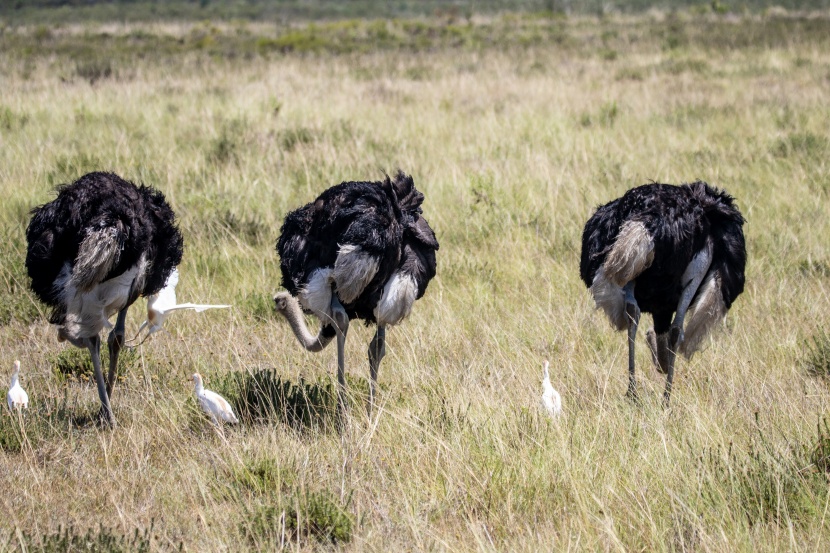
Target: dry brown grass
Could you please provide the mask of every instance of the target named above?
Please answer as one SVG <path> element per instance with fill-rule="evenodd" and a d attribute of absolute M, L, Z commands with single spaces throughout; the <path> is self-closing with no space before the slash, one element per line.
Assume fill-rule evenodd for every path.
<path fill-rule="evenodd" d="M 718 50 L 696 42 L 671 48 L 648 39 L 649 19 L 567 22 L 577 37 L 611 29 L 621 38 L 612 55 L 599 49 L 565 50 L 555 45 L 428 52 L 256 57 L 228 61 L 193 52 L 170 63 L 141 58 L 93 84 L 72 75 L 72 60 L 0 57 L 4 90 L 0 106 L 0 226 L 2 233 L 0 360 L 8 368 L 19 357 L 32 406 L 23 421 L 27 440 L 0 448 L 0 540 L 14 550 L 23 535 L 48 536 L 62 525 L 84 530 L 103 524 L 118 536 L 154 525 L 153 549 L 238 550 L 283 546 L 310 550 L 327 548 L 326 541 L 256 526 L 257 514 L 305 509 L 319 497 L 343 511 L 352 523 L 347 550 L 823 550 L 828 536 L 826 481 L 808 453 L 818 442 L 817 423 L 827 412 L 830 395 L 826 381 L 807 375 L 802 362 L 805 342 L 829 326 L 830 66 L 825 42 Z M 380 369 L 382 409 L 371 422 L 362 416 L 370 329 L 352 326 L 346 352 L 354 405 L 347 431 L 295 430 L 282 423 L 246 425 L 218 436 L 195 408 L 189 374 L 201 371 L 208 387 L 224 385 L 227 373 L 272 368 L 290 382 L 331 383 L 336 353 L 306 354 L 271 310 L 270 298 L 279 286 L 278 261 L 273 247 L 284 213 L 344 179 L 378 179 L 400 166 L 426 195 L 424 211 L 441 241 L 438 275 L 408 321 L 389 332 L 388 354 Z M 73 417 L 95 412 L 98 399 L 89 381 L 58 377 L 53 365 L 63 349 L 26 287 L 24 234 L 29 208 L 52 198 L 51 187 L 96 168 L 162 188 L 176 210 L 187 242 L 179 290 L 181 300 L 234 303 L 233 310 L 172 316 L 166 328 L 143 346 L 114 392 L 115 432 L 73 425 Z M 577 272 L 581 229 L 594 206 L 651 179 L 668 183 L 704 179 L 733 193 L 745 216 L 749 255 L 747 283 L 719 337 L 689 362 L 680 362 L 669 412 L 658 405 L 664 381 L 650 366 L 642 338 L 638 358 L 643 405 L 625 401 L 625 342 L 594 309 Z M 547 358 L 567 414 L 554 424 L 537 411 L 542 361 Z M 143 319 L 141 299 L 127 318 L 131 330 Z M 15 422 L 3 414 L 1 431 L 12 436 Z M 752 486 L 771 481 L 769 494 Z"/>

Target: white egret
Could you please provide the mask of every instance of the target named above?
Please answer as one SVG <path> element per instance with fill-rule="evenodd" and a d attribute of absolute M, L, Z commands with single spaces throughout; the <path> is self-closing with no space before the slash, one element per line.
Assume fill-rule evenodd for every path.
<path fill-rule="evenodd" d="M 166 319 L 172 312 L 180 310 L 192 310 L 198 313 L 213 308 L 228 308 L 232 305 L 220 304 L 204 304 L 186 303 L 178 304 L 175 291 L 179 278 L 177 267 L 171 273 L 164 287 L 157 293 L 147 297 L 147 319 L 141 324 L 133 342 L 137 340 L 143 330 L 149 326 L 147 333 L 142 341 L 146 340 L 149 336 L 162 329 Z"/>
<path fill-rule="evenodd" d="M 200 406 L 212 419 L 215 424 L 219 427 L 219 419 L 229 423 L 235 424 L 239 422 L 233 411 L 231 406 L 225 398 L 213 391 L 204 388 L 202 378 L 199 373 L 194 373 L 192 376 L 195 386 L 195 394 Z"/>
<path fill-rule="evenodd" d="M 544 363 L 542 384 L 543 388 L 543 393 L 541 397 L 541 404 L 544 410 L 551 416 L 555 418 L 561 414 L 562 410 L 561 396 L 557 390 L 555 390 L 551 383 L 549 375 L 549 363 L 546 359 Z"/>
<path fill-rule="evenodd" d="M 20 385 L 19 381 L 20 361 L 16 360 L 14 363 L 14 370 L 12 376 L 10 389 L 7 394 L 7 401 L 9 410 L 13 410 L 15 408 L 28 408 L 28 396 L 25 390 Z"/>

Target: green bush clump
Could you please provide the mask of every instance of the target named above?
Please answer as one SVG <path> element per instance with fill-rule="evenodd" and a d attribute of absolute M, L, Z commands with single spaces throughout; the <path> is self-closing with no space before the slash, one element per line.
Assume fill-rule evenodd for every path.
<path fill-rule="evenodd" d="M 262 369 L 252 374 L 239 372 L 229 374 L 222 386 L 239 418 L 248 423 L 276 420 L 281 421 L 295 429 L 328 428 L 334 423 L 336 411 L 336 395 L 330 383 L 322 384 L 307 383 L 302 379 L 296 384 L 277 375 L 275 369 Z"/>
<path fill-rule="evenodd" d="M 81 61 L 76 64 L 75 71 L 76 76 L 82 79 L 87 80 L 91 85 L 101 80 L 108 79 L 116 75 L 112 63 L 109 59 L 89 59 Z"/>
<path fill-rule="evenodd" d="M 311 492 L 306 494 L 299 493 L 291 500 L 280 506 L 274 505 L 264 505 L 255 509 L 249 527 L 242 530 L 251 542 L 260 546 L 288 541 L 315 539 L 319 542 L 327 542 L 335 545 L 350 542 L 354 524 L 346 509 L 327 492 Z"/>

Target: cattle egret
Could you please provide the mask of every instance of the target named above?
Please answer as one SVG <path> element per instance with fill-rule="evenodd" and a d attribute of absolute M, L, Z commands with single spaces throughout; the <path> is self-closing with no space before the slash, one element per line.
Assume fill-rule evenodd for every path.
<path fill-rule="evenodd" d="M 195 385 L 195 395 L 203 411 L 209 415 L 217 426 L 219 425 L 219 419 L 229 423 L 235 424 L 239 422 L 227 400 L 217 393 L 204 388 L 202 378 L 199 373 L 194 373 L 192 377 Z"/>
<path fill-rule="evenodd" d="M 14 363 L 14 370 L 12 376 L 10 389 L 7 394 L 7 401 L 9 410 L 13 410 L 15 408 L 28 408 L 28 396 L 25 390 L 20 385 L 19 381 L 20 361 L 16 360 Z"/>
<path fill-rule="evenodd" d="M 543 385 L 543 393 L 541 397 L 541 405 L 550 416 L 557 417 L 561 414 L 562 410 L 561 397 L 558 391 L 554 389 L 551 383 L 549 375 L 549 363 L 546 359 L 544 363 L 542 387 Z"/>
<path fill-rule="evenodd" d="M 133 341 L 137 340 L 143 329 L 149 327 L 143 341 L 156 332 L 162 330 L 164 322 L 171 313 L 178 310 L 192 310 L 198 313 L 213 308 L 230 308 L 230 305 L 215 305 L 188 303 L 177 304 L 175 290 L 179 279 L 177 267 L 170 275 L 164 287 L 157 293 L 147 297 L 147 319 L 141 325 Z"/>

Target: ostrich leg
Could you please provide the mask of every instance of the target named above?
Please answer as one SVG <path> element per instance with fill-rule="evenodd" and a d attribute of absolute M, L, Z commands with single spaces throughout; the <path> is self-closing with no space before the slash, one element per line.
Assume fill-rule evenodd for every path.
<path fill-rule="evenodd" d="M 379 365 L 385 354 L 385 325 L 379 324 L 374 337 L 369 346 L 368 353 L 370 368 L 369 401 L 368 400 L 367 411 L 370 418 L 373 409 L 376 392 L 376 387 Z"/>
<path fill-rule="evenodd" d="M 646 337 L 647 343 L 652 355 L 652 362 L 661 374 L 667 374 L 669 349 L 668 344 L 668 332 L 657 335 L 653 328 L 648 330 Z"/>
<path fill-rule="evenodd" d="M 127 308 L 123 308 L 118 314 L 115 326 L 108 336 L 109 362 L 109 370 L 108 377 L 106 381 L 106 388 L 107 394 L 110 398 L 117 376 L 117 366 L 119 354 L 124 342 L 125 330 L 125 323 Z"/>
<path fill-rule="evenodd" d="M 634 296 L 634 280 L 624 286 L 626 315 L 628 318 L 628 339 L 629 353 L 628 357 L 629 367 L 629 381 L 626 396 L 632 399 L 637 399 L 635 372 L 635 340 L 641 313 Z"/>
<path fill-rule="evenodd" d="M 102 404 L 100 414 L 110 426 L 114 427 L 115 423 L 110 404 L 107 389 L 107 385 L 101 370 L 100 347 L 100 338 L 98 335 L 86 339 L 86 345 L 90 352 L 99 398 Z"/>
<path fill-rule="evenodd" d="M 344 308 L 337 298 L 333 293 L 331 304 L 333 318 L 336 326 L 337 336 L 338 370 L 338 409 L 341 415 L 345 415 L 346 406 L 345 387 L 345 340 L 349 325 L 349 321 L 348 316 Z"/>
<path fill-rule="evenodd" d="M 711 265 L 713 247 L 711 242 L 707 242 L 706 246 L 695 255 L 682 276 L 682 282 L 684 286 L 674 319 L 669 330 L 668 343 L 667 377 L 666 388 L 664 394 L 664 407 L 668 407 L 672 388 L 676 355 L 678 347 L 683 340 L 683 326 L 685 317 L 689 307 Z"/>

